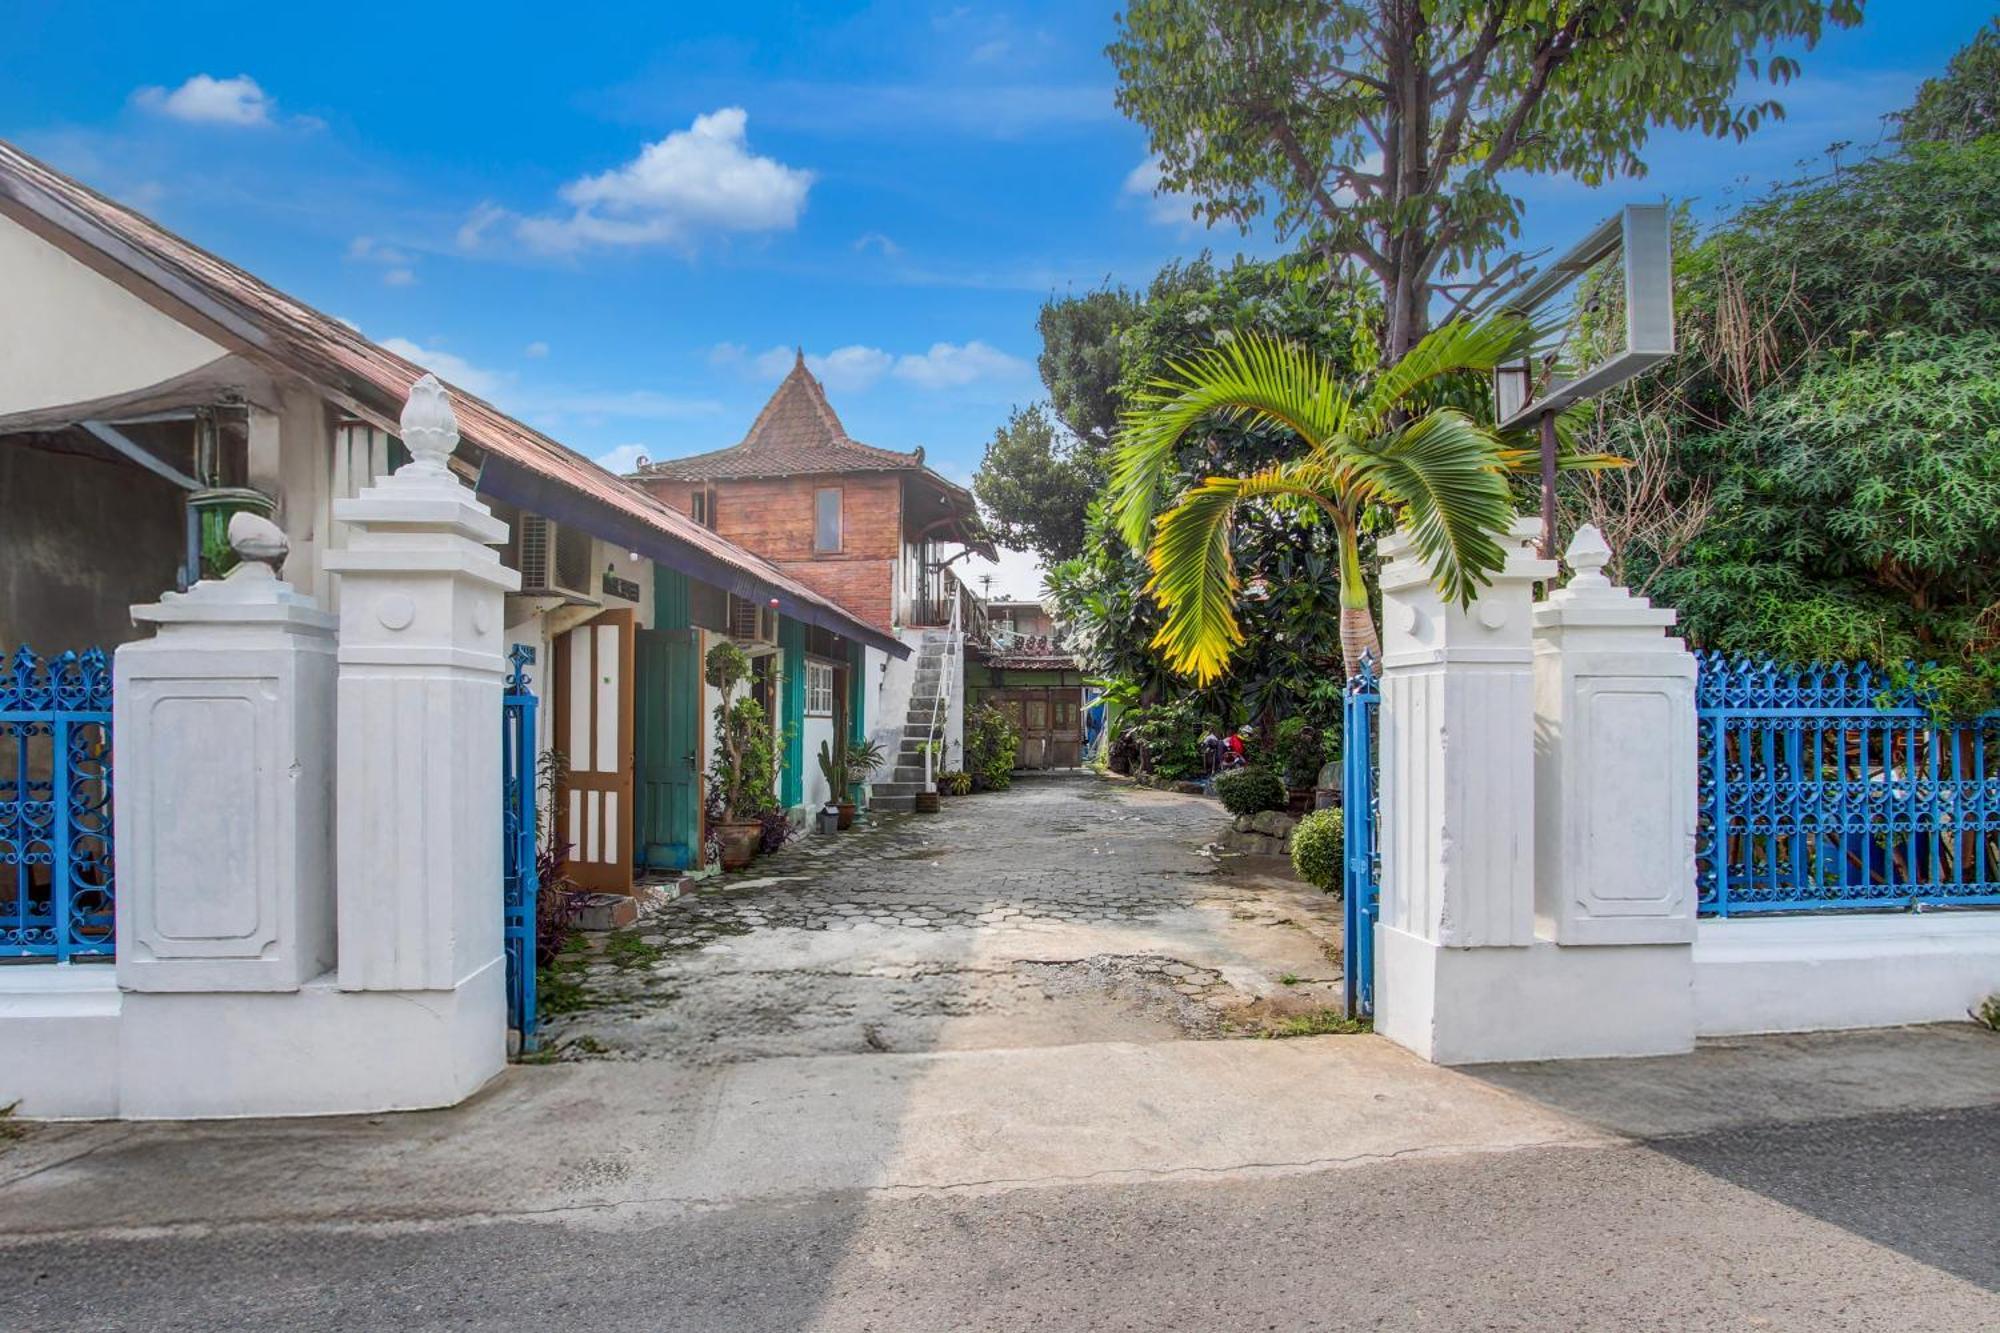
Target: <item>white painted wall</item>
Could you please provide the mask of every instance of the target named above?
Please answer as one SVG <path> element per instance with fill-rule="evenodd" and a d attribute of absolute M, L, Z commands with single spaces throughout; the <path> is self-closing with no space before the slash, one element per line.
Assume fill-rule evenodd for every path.
<path fill-rule="evenodd" d="M 181 375 L 226 355 L 226 349 L 159 311 L 8 218 L 0 217 L 0 343 L 0 416 L 129 393 Z"/>
<path fill-rule="evenodd" d="M 833 793 L 821 771 L 818 761 L 820 746 L 824 743 L 831 747 L 835 734 L 834 721 L 831 717 L 807 716 L 803 721 L 802 733 L 804 762 L 803 787 L 804 807 L 808 818 L 831 798 Z"/>
<path fill-rule="evenodd" d="M 1857 1028 L 1961 1020 L 1985 996 L 2000 991 L 2000 911 L 1966 911 L 1703 920 L 1699 925 L 1693 952 L 1696 1025 L 1703 1036 Z"/>

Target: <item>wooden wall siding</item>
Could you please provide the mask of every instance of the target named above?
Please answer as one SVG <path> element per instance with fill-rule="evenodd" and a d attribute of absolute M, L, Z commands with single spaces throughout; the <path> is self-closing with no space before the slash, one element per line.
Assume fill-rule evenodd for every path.
<path fill-rule="evenodd" d="M 715 532 L 769 560 L 813 590 L 831 598 L 855 616 L 886 629 L 893 625 L 896 570 L 902 542 L 902 477 L 895 473 L 810 476 L 763 480 L 717 480 L 711 483 L 717 497 Z M 843 550 L 837 553 L 814 554 L 814 492 L 827 484 L 843 488 Z M 696 483 L 647 479 L 640 483 L 673 508 L 689 513 Z"/>

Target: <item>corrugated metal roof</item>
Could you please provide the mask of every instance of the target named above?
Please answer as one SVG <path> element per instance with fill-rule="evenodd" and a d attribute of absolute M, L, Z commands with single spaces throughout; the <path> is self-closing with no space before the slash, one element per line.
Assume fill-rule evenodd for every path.
<path fill-rule="evenodd" d="M 359 331 L 299 301 L 0 140 L 0 206 L 37 231 L 54 230 L 90 248 L 111 276 L 129 275 L 151 285 L 234 341 L 315 383 L 386 426 L 394 425 L 410 386 L 426 371 L 366 338 Z M 906 647 L 757 556 L 695 523 L 610 471 L 459 388 L 448 384 L 463 440 L 701 553 L 788 601 L 815 608 L 855 637 L 902 655 Z"/>

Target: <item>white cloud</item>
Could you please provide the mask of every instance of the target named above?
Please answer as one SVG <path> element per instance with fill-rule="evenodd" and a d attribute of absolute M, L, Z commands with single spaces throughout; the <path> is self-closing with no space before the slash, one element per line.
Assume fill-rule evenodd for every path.
<path fill-rule="evenodd" d="M 491 398 L 505 383 L 505 376 L 478 367 L 454 353 L 434 348 L 426 348 L 407 338 L 389 337 L 378 340 L 382 347 L 438 375 L 441 379 L 462 390 L 483 398 Z"/>
<path fill-rule="evenodd" d="M 694 119 L 691 127 L 644 146 L 637 157 L 619 168 L 572 181 L 559 192 L 574 211 L 567 217 L 526 217 L 516 222 L 516 235 L 527 246 L 548 253 L 566 253 L 596 245 L 672 245 L 687 249 L 704 233 L 788 230 L 797 224 L 815 175 L 748 152 L 746 113 L 739 107 L 727 107 Z"/>
<path fill-rule="evenodd" d="M 830 391 L 861 391 L 871 386 L 892 367 L 896 359 L 881 349 L 851 344 L 821 356 L 808 354 L 807 366 Z"/>
<path fill-rule="evenodd" d="M 923 354 L 906 354 L 896 359 L 894 375 L 920 388 L 932 390 L 962 387 L 977 381 L 1022 378 L 1030 371 L 1026 363 L 978 340 L 960 345 L 938 342 Z"/>
<path fill-rule="evenodd" d="M 356 236 L 348 247 L 347 257 L 352 261 L 384 266 L 382 280 L 385 285 L 396 287 L 414 285 L 417 280 L 414 270 L 415 258 L 409 253 L 396 247 L 380 243 L 371 236 Z"/>
<path fill-rule="evenodd" d="M 417 280 L 413 270 L 406 268 L 393 268 L 384 272 L 382 280 L 384 284 L 393 287 L 400 287 L 414 285 Z"/>
<path fill-rule="evenodd" d="M 495 224 L 511 216 L 509 211 L 489 201 L 484 201 L 475 207 L 456 232 L 456 242 L 460 249 L 471 250 L 479 248 L 484 241 L 486 232 Z"/>
<path fill-rule="evenodd" d="M 624 475 L 635 471 L 641 460 L 648 457 L 647 445 L 632 443 L 620 445 L 595 455 L 594 461 L 612 472 Z"/>
<path fill-rule="evenodd" d="M 549 345 L 546 341 L 536 340 L 526 345 L 523 351 L 524 356 L 531 359 L 538 359 L 545 358 L 549 353 Z"/>
<path fill-rule="evenodd" d="M 157 114 L 189 123 L 261 128 L 272 124 L 275 103 L 250 76 L 242 74 L 220 80 L 202 72 L 193 76 L 172 91 L 160 86 L 141 87 L 134 95 L 134 101 L 142 107 Z"/>
<path fill-rule="evenodd" d="M 1152 223 L 1165 226 L 1188 226 L 1196 223 L 1193 213 L 1194 200 L 1191 195 L 1161 189 L 1162 169 L 1157 157 L 1148 157 L 1127 174 L 1121 189 L 1122 196 L 1146 200 L 1146 215 Z"/>
<path fill-rule="evenodd" d="M 852 248 L 858 252 L 865 252 L 871 249 L 878 251 L 884 258 L 893 258 L 900 254 L 902 249 L 896 242 L 885 234 L 878 231 L 869 231 L 856 239 Z"/>

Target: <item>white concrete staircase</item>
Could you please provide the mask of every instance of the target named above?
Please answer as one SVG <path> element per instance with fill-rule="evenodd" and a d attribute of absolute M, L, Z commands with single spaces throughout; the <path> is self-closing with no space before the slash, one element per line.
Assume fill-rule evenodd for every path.
<path fill-rule="evenodd" d="M 914 810 L 916 795 L 926 790 L 923 746 L 930 740 L 943 738 L 946 703 L 938 697 L 946 656 L 951 648 L 949 633 L 935 630 L 924 634 L 901 738 L 888 781 L 875 781 L 870 788 L 870 809 L 887 812 L 908 812 Z"/>

